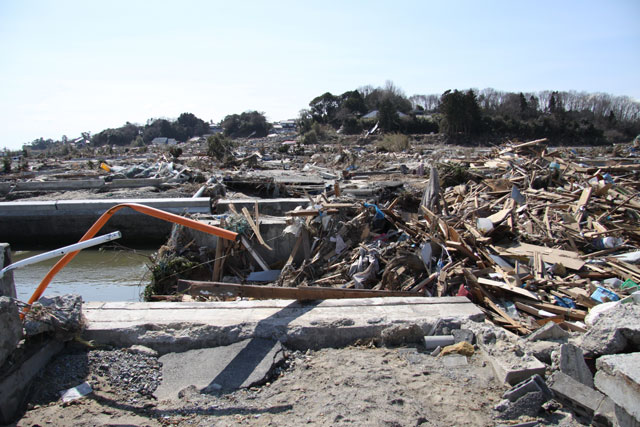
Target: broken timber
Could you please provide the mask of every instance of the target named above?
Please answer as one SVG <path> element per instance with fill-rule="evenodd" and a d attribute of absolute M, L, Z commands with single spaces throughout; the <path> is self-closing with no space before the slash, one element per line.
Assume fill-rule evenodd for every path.
<path fill-rule="evenodd" d="M 415 292 L 358 289 L 329 288 L 325 287 L 301 287 L 297 288 L 231 284 L 227 283 L 183 280 L 179 280 L 179 288 L 183 289 L 187 289 L 187 293 L 193 296 L 204 295 L 209 296 L 242 297 L 261 299 L 284 299 L 307 300 L 384 297 L 399 296 L 417 296 Z"/>

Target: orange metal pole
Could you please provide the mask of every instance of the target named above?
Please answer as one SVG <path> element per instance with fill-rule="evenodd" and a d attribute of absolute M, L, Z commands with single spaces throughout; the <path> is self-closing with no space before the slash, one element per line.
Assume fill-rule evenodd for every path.
<path fill-rule="evenodd" d="M 80 242 L 91 239 L 118 210 L 127 207 L 147 215 L 188 227 L 193 229 L 217 236 L 227 240 L 235 241 L 238 237 L 237 233 L 177 215 L 144 205 L 132 203 L 124 203 L 112 207 L 102 214 L 79 241 Z M 29 310 L 29 307 L 37 300 L 38 300 L 55 275 L 71 261 L 79 251 L 75 251 L 64 255 L 49 271 L 43 279 L 29 300 L 21 315 L 22 319 Z"/>

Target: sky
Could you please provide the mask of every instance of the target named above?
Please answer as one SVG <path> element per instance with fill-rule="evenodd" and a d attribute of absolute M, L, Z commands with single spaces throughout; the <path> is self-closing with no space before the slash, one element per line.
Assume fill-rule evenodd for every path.
<path fill-rule="evenodd" d="M 487 88 L 510 91 L 569 90 L 610 93 L 640 99 L 640 0 L 434 1 L 221 1 L 209 0 L 152 1 L 0 0 L 0 147 L 16 149 L 37 138 L 78 137 L 84 130 L 94 133 L 129 122 L 144 123 L 151 118 L 174 118 L 187 111 L 205 120 L 219 122 L 227 115 L 252 110 L 264 112 L 270 121 L 293 118 L 317 96 L 327 92 L 338 94 L 366 85 L 381 86 L 390 80 L 407 95 L 441 93 L 448 89 Z"/>

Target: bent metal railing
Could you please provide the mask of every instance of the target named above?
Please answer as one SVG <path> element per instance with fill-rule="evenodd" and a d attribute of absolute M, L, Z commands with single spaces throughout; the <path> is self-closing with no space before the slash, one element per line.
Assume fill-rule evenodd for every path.
<path fill-rule="evenodd" d="M 234 241 L 238 240 L 238 234 L 234 232 L 210 225 L 144 205 L 133 203 L 122 203 L 114 206 L 102 214 L 79 241 L 82 242 L 92 238 L 118 210 L 127 207 L 144 214 L 163 220 L 185 226 L 200 231 L 217 236 L 224 239 Z M 22 319 L 28 311 L 31 305 L 40 298 L 42 294 L 57 273 L 65 267 L 76 255 L 80 251 L 74 251 L 63 256 L 48 272 L 30 298 L 27 305 L 21 314 Z"/>

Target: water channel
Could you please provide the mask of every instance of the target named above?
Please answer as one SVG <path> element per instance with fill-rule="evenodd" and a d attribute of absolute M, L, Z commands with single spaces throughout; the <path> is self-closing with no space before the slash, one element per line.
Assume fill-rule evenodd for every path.
<path fill-rule="evenodd" d="M 57 274 L 44 292 L 43 296 L 54 296 L 72 293 L 80 295 L 84 301 L 140 301 L 145 285 L 150 281 L 149 264 L 149 258 L 154 251 L 148 250 L 87 249 L 79 252 L 73 260 L 61 271 Z M 56 258 L 14 270 L 14 274 L 17 296 L 20 301 L 27 302 L 34 291 L 50 269 L 60 258 Z M 12 258 L 14 262 L 42 253 L 42 251 L 17 251 L 12 253 Z"/>

